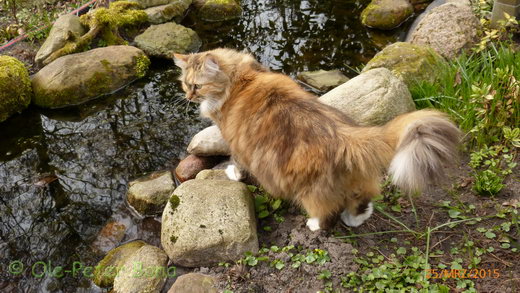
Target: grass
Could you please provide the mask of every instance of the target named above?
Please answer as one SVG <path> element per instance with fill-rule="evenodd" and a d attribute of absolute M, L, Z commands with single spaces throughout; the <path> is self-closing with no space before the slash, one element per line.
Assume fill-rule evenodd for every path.
<path fill-rule="evenodd" d="M 469 133 L 467 140 L 469 146 L 481 147 L 487 144 L 501 142 L 504 138 L 503 129 L 508 126 L 513 127 L 520 125 L 520 67 L 514 66 L 520 62 L 520 54 L 514 50 L 506 43 L 490 43 L 486 50 L 469 54 L 464 54 L 452 61 L 440 64 L 438 70 L 438 79 L 435 83 L 421 82 L 412 86 L 410 90 L 419 108 L 431 107 L 439 109 L 449 114 L 465 132 Z"/>

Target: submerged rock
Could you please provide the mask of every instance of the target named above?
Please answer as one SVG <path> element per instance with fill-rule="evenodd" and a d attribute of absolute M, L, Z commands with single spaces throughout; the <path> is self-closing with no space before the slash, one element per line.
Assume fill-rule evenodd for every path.
<path fill-rule="evenodd" d="M 35 61 L 36 63 L 41 65 L 44 60 L 48 57 L 54 52 L 62 48 L 66 45 L 68 41 L 72 41 L 76 40 L 86 32 L 85 28 L 82 25 L 78 16 L 72 14 L 68 14 L 59 17 L 55 22 L 52 27 L 47 38 L 36 54 Z"/>
<path fill-rule="evenodd" d="M 180 21 L 192 2 L 192 0 L 172 0 L 168 4 L 152 7 L 145 9 L 146 14 L 148 15 L 148 19 L 150 23 L 155 24 L 159 24 L 170 21 L 170 20 L 175 19 L 176 21 Z"/>
<path fill-rule="evenodd" d="M 96 239 L 91 245 L 92 248 L 96 250 L 106 252 L 114 248 L 123 238 L 125 234 L 127 228 L 125 224 L 121 223 L 122 222 L 111 221 L 104 226 L 98 234 Z"/>
<path fill-rule="evenodd" d="M 195 7 L 196 7 L 198 12 L 198 16 L 203 20 L 211 22 L 223 21 L 228 20 L 239 18 L 242 14 L 243 11 L 239 3 L 235 0 L 194 0 Z"/>
<path fill-rule="evenodd" d="M 137 251 L 146 244 L 144 241 L 137 240 L 132 242 L 127 243 L 109 251 L 107 255 L 97 264 L 93 273 L 93 282 L 100 287 L 105 288 L 112 287 L 116 276 L 122 269 L 124 263 Z"/>
<path fill-rule="evenodd" d="M 169 290 L 168 293 L 217 293 L 218 291 L 216 288 L 216 282 L 215 278 L 211 276 L 198 273 L 188 273 L 177 278 L 175 282 Z"/>
<path fill-rule="evenodd" d="M 374 58 L 367 63 L 363 70 L 363 72 L 376 68 L 380 68 L 383 67 L 388 69 L 400 79 L 408 86 L 417 81 L 425 80 L 430 82 L 434 81 L 436 77 L 435 70 L 436 66 L 439 62 L 443 62 L 444 59 L 429 47 L 403 42 L 397 42 L 386 47 L 374 56 Z"/>
<path fill-rule="evenodd" d="M 410 39 L 411 43 L 416 44 L 427 45 L 444 57 L 449 59 L 454 58 L 460 54 L 465 49 L 472 47 L 478 39 L 477 33 L 481 25 L 478 19 L 473 13 L 471 7 L 464 4 L 454 3 L 447 3 L 431 9 L 429 13 L 422 18 L 415 29 L 411 34 Z"/>
<path fill-rule="evenodd" d="M 332 90 L 319 98 L 320 101 L 342 111 L 355 121 L 361 125 L 367 126 L 384 124 L 399 115 L 405 113 L 415 110 L 415 105 L 409 92 L 407 86 L 386 68 L 378 68 L 364 72 L 340 86 Z"/>
<path fill-rule="evenodd" d="M 304 72 L 298 74 L 298 79 L 315 88 L 321 91 L 327 91 L 335 87 L 340 85 L 349 80 L 349 78 L 344 75 L 341 71 L 337 70 L 327 71 L 323 70 L 314 71 Z"/>
<path fill-rule="evenodd" d="M 202 170 L 209 169 L 218 164 L 224 158 L 220 157 L 211 157 L 205 156 L 207 157 L 193 155 L 189 155 L 179 163 L 175 170 L 175 174 L 178 180 L 182 182 L 192 179 Z"/>
<path fill-rule="evenodd" d="M 143 215 L 150 215 L 159 214 L 163 210 L 166 203 L 175 188 L 175 185 L 170 171 L 156 172 L 144 177 L 140 178 L 129 183 L 129 188 L 127 194 L 128 203 L 139 213 Z"/>
<path fill-rule="evenodd" d="M 361 20 L 363 25 L 373 28 L 388 30 L 396 28 L 413 14 L 413 7 L 408 0 L 373 0 L 363 11 L 361 15 Z"/>
<path fill-rule="evenodd" d="M 190 142 L 188 146 L 187 151 L 191 154 L 199 156 L 228 156 L 231 152 L 229 147 L 227 143 L 224 139 L 218 126 L 214 125 L 204 129 L 195 135 Z"/>
<path fill-rule="evenodd" d="M 148 28 L 141 34 L 135 38 L 136 45 L 144 51 L 148 55 L 156 57 L 168 58 L 172 58 L 173 53 L 183 53 L 194 52 L 198 50 L 202 43 L 196 32 L 190 29 L 172 22 L 157 25 L 153 25 Z"/>
<path fill-rule="evenodd" d="M 258 251 L 258 244 L 253 199 L 246 185 L 242 183 L 228 180 L 205 180 L 195 179 L 183 183 L 174 192 L 163 213 L 162 220 L 161 243 L 166 252 L 175 265 L 194 267 L 211 265 L 225 261 L 235 261 L 241 258 L 246 251 L 254 252 Z"/>
<path fill-rule="evenodd" d="M 113 287 L 115 292 L 128 293 L 140 293 L 144 292 L 155 293 L 159 293 L 164 285 L 167 277 L 173 277 L 175 273 L 175 267 L 172 271 L 167 267 L 168 257 L 163 250 L 151 245 L 144 245 L 134 253 L 122 264 L 123 270 L 119 272 L 115 278 Z"/>
<path fill-rule="evenodd" d="M 68 55 L 58 58 L 35 74 L 32 80 L 32 85 L 34 92 L 34 104 L 46 108 L 58 108 L 83 103 L 104 94 L 110 93 L 126 85 L 136 79 L 144 76 L 148 68 L 150 61 L 140 49 L 129 46 L 111 46 L 107 47 L 94 49 L 86 52 Z"/>
<path fill-rule="evenodd" d="M 27 108 L 31 101 L 32 93 L 31 86 L 31 82 L 29 78 L 29 74 L 23 63 L 14 57 L 6 56 L 0 56 L 0 122 L 4 121 L 13 114 L 18 113 Z"/>

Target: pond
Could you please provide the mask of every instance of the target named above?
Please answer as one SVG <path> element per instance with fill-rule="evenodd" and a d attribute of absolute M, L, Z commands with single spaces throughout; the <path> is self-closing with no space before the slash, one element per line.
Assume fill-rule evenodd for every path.
<path fill-rule="evenodd" d="M 97 292 L 89 279 L 71 272 L 56 276 L 51 273 L 54 267 L 61 266 L 69 270 L 77 263 L 92 267 L 117 243 L 139 238 L 159 246 L 160 219 L 138 217 L 129 210 L 124 200 L 128 182 L 150 172 L 173 168 L 186 154 L 186 147 L 191 137 L 210 123 L 199 118 L 196 106 L 185 104 L 177 79 L 179 72 L 170 61 L 153 60 L 153 67 L 147 76 L 114 94 L 79 106 L 50 111 L 32 108 L 0 125 L 0 292 Z M 244 11 L 242 18 L 217 25 L 202 23 L 193 18 L 184 19 L 183 24 L 196 30 L 204 43 L 202 51 L 223 46 L 251 51 L 263 64 L 294 77 L 300 71 L 323 69 L 339 69 L 352 78 L 355 68 L 365 63 L 384 45 L 403 36 L 402 30 L 385 33 L 372 31 L 360 25 L 359 16 L 368 1 L 347 0 L 323 1 L 268 0 L 262 1 L 242 0 Z M 110 222 L 120 223 L 125 227 L 119 236 L 99 235 L 102 228 Z"/>

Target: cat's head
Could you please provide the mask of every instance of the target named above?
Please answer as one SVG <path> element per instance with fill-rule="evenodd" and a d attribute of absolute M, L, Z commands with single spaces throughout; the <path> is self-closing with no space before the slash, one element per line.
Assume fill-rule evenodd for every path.
<path fill-rule="evenodd" d="M 174 54 L 174 60 L 176 65 L 182 69 L 182 74 L 179 79 L 182 83 L 182 87 L 186 95 L 186 99 L 193 102 L 200 103 L 206 100 L 210 100 L 215 102 L 226 98 L 226 94 L 230 86 L 230 78 L 222 66 L 224 61 L 216 54 L 209 51 L 200 53 L 183 55 L 184 54 Z"/>

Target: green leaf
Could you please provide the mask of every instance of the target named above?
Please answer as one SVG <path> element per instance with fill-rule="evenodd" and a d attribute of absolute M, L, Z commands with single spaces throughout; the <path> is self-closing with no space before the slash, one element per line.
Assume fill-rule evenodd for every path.
<path fill-rule="evenodd" d="M 265 218 L 268 216 L 269 216 L 269 211 L 266 210 L 262 210 L 258 215 L 259 220 L 260 219 Z"/>
<path fill-rule="evenodd" d="M 496 237 L 496 234 L 491 231 L 487 231 L 485 234 L 485 235 L 487 238 L 492 239 Z"/>
<path fill-rule="evenodd" d="M 284 263 L 280 261 L 281 262 L 276 262 L 275 267 L 276 269 L 280 270 L 284 268 L 285 266 L 285 264 Z"/>
<path fill-rule="evenodd" d="M 399 247 L 396 251 L 397 254 L 402 255 L 406 254 L 406 248 L 402 247 Z"/>
<path fill-rule="evenodd" d="M 273 210 L 277 210 L 281 205 L 282 202 L 281 199 L 279 199 L 275 200 L 275 201 L 271 203 L 271 207 Z"/>
<path fill-rule="evenodd" d="M 451 219 L 452 218 L 458 218 L 458 217 L 461 213 L 462 212 L 452 209 L 451 208 L 448 212 L 448 213 Z"/>
<path fill-rule="evenodd" d="M 257 191 L 258 187 L 253 185 L 247 185 L 247 189 L 248 188 L 250 192 L 255 193 L 253 192 Z"/>

